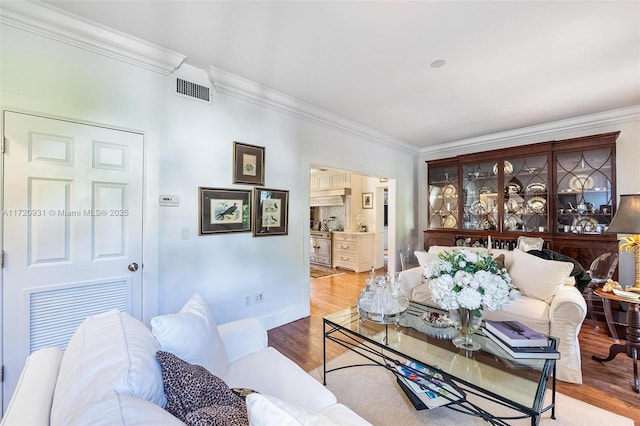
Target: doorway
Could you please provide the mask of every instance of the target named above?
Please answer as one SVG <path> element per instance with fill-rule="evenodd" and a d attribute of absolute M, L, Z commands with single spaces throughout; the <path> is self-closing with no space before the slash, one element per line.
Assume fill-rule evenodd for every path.
<path fill-rule="evenodd" d="M 360 174 L 356 172 L 322 166 L 310 165 L 310 230 L 320 230 L 324 227 L 328 230 L 342 230 L 354 232 L 365 229 L 375 234 L 375 244 L 373 256 L 373 266 L 377 269 L 385 267 L 392 273 L 396 271 L 396 256 L 392 255 L 385 258 L 385 253 L 394 253 L 396 244 L 395 207 L 395 180 L 382 177 Z"/>

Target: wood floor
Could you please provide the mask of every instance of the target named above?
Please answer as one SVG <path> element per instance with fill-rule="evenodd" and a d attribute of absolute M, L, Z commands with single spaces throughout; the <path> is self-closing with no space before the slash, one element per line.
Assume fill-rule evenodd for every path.
<path fill-rule="evenodd" d="M 589 319 L 584 323 L 579 337 L 582 355 L 583 385 L 576 385 L 558 381 L 558 391 L 564 394 L 633 419 L 636 426 L 640 426 L 640 395 L 632 390 L 633 367 L 631 359 L 621 354 L 608 363 L 600 363 L 591 359 L 592 355 L 604 356 L 608 354 L 608 348 L 613 342 L 606 332 L 606 325 L 601 322 L 596 330 Z M 369 274 L 345 271 L 345 274 L 311 280 L 311 316 L 268 331 L 269 344 L 283 353 L 307 371 L 323 364 L 323 335 L 322 320 L 323 316 L 353 305 Z M 344 350 L 335 348 L 331 344 L 327 356 L 329 360 L 339 355 Z"/>

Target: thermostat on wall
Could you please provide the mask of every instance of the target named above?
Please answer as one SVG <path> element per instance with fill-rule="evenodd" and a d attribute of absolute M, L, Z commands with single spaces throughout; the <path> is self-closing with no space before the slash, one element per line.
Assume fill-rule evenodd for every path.
<path fill-rule="evenodd" d="M 160 198 L 160 206 L 176 207 L 180 205 L 180 200 L 179 196 L 175 195 L 161 195 Z"/>

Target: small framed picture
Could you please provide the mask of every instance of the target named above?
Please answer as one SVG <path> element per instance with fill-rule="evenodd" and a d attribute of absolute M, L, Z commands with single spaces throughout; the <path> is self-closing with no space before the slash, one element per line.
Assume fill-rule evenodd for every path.
<path fill-rule="evenodd" d="M 247 232 L 251 231 L 251 190 L 243 190 L 199 187 L 199 235 L 235 232 Z"/>
<path fill-rule="evenodd" d="M 233 183 L 249 184 L 254 185 L 264 185 L 265 148 L 263 147 L 246 144 L 234 141 L 233 146 Z"/>
<path fill-rule="evenodd" d="M 253 204 L 254 208 L 253 223 L 253 236 L 263 236 L 288 235 L 288 203 L 289 191 L 263 188 L 255 188 Z"/>
<path fill-rule="evenodd" d="M 373 194 L 372 192 L 368 192 L 366 193 L 362 193 L 362 208 L 365 209 L 372 209 L 373 207 Z"/>

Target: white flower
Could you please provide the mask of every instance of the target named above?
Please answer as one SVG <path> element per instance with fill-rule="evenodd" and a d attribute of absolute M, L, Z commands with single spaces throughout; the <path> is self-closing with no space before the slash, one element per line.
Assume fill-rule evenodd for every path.
<path fill-rule="evenodd" d="M 456 309 L 461 307 L 473 310 L 485 309 L 490 310 L 502 309 L 512 300 L 517 299 L 520 295 L 520 291 L 512 285 L 511 279 L 505 268 L 498 269 L 496 261 L 490 253 L 475 252 L 467 249 L 463 249 L 453 252 L 443 252 L 439 254 L 439 259 L 424 266 L 423 271 L 424 278 L 428 279 L 433 299 L 444 309 Z"/>
<path fill-rule="evenodd" d="M 479 259 L 477 253 L 469 250 L 464 249 L 460 250 L 460 251 L 463 257 L 470 263 L 477 263 Z"/>

